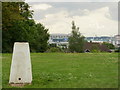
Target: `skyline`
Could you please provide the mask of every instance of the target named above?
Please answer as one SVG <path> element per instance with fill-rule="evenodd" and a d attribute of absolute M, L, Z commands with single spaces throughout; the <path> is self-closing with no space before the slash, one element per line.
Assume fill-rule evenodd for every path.
<path fill-rule="evenodd" d="M 74 21 L 75 21 L 75 25 L 81 29 L 79 31 L 83 34 L 81 35 L 88 36 L 113 36 L 117 34 L 118 34 L 118 3 L 116 2 L 99 2 L 94 3 L 88 2 L 68 2 L 43 2 L 45 3 L 37 2 L 28 2 L 28 4 L 32 7 L 29 9 L 34 10 L 33 17 L 36 23 L 42 23 L 45 27 L 49 29 L 49 33 L 51 34 L 56 33 L 60 33 L 67 34 L 71 33 L 72 29 L 71 30 L 72 25 L 71 22 Z"/>

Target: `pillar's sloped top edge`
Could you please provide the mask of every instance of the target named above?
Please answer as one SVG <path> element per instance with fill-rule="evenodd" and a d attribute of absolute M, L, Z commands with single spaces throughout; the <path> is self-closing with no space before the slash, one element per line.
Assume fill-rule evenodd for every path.
<path fill-rule="evenodd" d="M 27 42 L 15 42 L 15 44 L 30 44 Z"/>

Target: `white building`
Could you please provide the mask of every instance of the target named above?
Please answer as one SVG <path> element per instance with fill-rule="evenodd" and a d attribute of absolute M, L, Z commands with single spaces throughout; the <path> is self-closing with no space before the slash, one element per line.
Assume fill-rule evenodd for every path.
<path fill-rule="evenodd" d="M 68 47 L 68 40 L 69 34 L 50 34 L 50 36 L 48 42 L 50 44 L 55 44 L 59 47 L 65 47 L 63 48 Z"/>
<path fill-rule="evenodd" d="M 120 35 L 115 35 L 112 40 L 112 44 L 116 47 L 120 47 Z"/>

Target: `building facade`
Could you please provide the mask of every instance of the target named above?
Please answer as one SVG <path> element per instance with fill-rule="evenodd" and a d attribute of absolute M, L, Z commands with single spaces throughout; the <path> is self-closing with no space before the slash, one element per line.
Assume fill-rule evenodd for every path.
<path fill-rule="evenodd" d="M 50 36 L 48 42 L 50 44 L 55 44 L 59 47 L 64 48 L 68 48 L 68 40 L 69 34 L 50 34 Z"/>
<path fill-rule="evenodd" d="M 115 35 L 112 40 L 112 44 L 116 47 L 120 47 L 120 35 Z"/>
<path fill-rule="evenodd" d="M 111 41 L 113 37 L 103 36 L 99 37 L 86 37 L 85 40 L 87 40 L 89 43 L 91 41 L 97 43 L 101 43 L 105 42 L 112 43 Z"/>

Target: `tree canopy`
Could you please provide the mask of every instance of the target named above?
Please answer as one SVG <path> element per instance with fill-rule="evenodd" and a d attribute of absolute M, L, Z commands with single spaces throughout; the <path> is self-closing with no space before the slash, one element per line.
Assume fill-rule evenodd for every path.
<path fill-rule="evenodd" d="M 79 31 L 79 27 L 76 27 L 74 21 L 72 21 L 72 30 L 71 37 L 70 35 L 68 42 L 69 40 L 69 48 L 70 52 L 80 52 L 78 53 L 83 52 L 83 48 L 85 40 L 84 42 L 84 35 L 83 37 Z"/>
<path fill-rule="evenodd" d="M 107 46 L 109 49 L 115 49 L 115 46 L 111 43 L 103 42 L 103 45 Z"/>
<path fill-rule="evenodd" d="M 28 42 L 30 43 L 31 51 L 34 52 L 42 52 L 46 51 L 47 47 L 47 42 L 49 38 L 49 36 L 48 29 L 47 29 L 40 23 L 36 24 L 34 20 L 32 19 L 33 11 L 29 10 L 30 6 L 27 3 L 23 2 L 3 2 L 2 5 L 2 52 L 12 52 L 12 50 L 14 42 Z"/>

